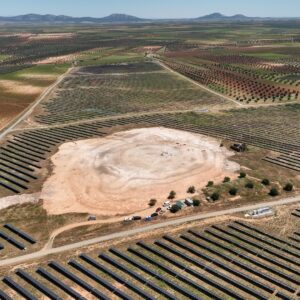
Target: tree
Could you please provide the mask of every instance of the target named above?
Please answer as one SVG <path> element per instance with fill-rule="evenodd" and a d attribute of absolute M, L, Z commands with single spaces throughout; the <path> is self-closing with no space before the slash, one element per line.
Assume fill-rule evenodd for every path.
<path fill-rule="evenodd" d="M 211 198 L 214 202 L 215 201 L 219 200 L 220 196 L 218 192 L 214 192 L 211 196 Z"/>
<path fill-rule="evenodd" d="M 229 181 L 231 180 L 230 177 L 225 177 L 223 181 L 223 183 L 231 182 Z"/>
<path fill-rule="evenodd" d="M 265 179 L 262 180 L 261 183 L 266 186 L 270 185 L 270 180 L 265 178 Z"/>
<path fill-rule="evenodd" d="M 176 213 L 182 209 L 176 204 L 172 205 L 172 207 L 170 208 L 170 212 L 172 213 Z"/>
<path fill-rule="evenodd" d="M 187 193 L 194 194 L 196 192 L 196 188 L 194 186 L 190 186 L 187 191 Z"/>
<path fill-rule="evenodd" d="M 209 181 L 207 184 L 207 187 L 211 187 L 215 184 L 214 183 L 213 181 Z"/>
<path fill-rule="evenodd" d="M 278 188 L 273 187 L 273 189 L 272 187 L 269 193 L 270 196 L 274 197 L 279 195 L 279 193 L 277 189 Z"/>
<path fill-rule="evenodd" d="M 287 183 L 284 188 L 285 191 L 289 192 L 293 190 L 293 184 L 291 183 Z"/>
<path fill-rule="evenodd" d="M 194 199 L 193 202 L 193 206 L 197 207 L 200 206 L 200 202 L 201 203 L 199 199 Z"/>
<path fill-rule="evenodd" d="M 235 196 L 237 194 L 238 190 L 237 188 L 233 187 L 229 190 L 229 194 L 233 196 Z"/>
<path fill-rule="evenodd" d="M 157 201 L 156 199 L 151 199 L 149 202 L 149 206 L 152 207 L 156 205 Z"/>
<path fill-rule="evenodd" d="M 254 187 L 254 186 L 253 182 L 249 182 L 245 184 L 245 187 L 251 189 L 255 188 Z"/>
<path fill-rule="evenodd" d="M 168 197 L 169 200 L 170 198 L 170 200 L 175 198 L 176 196 L 176 192 L 175 191 L 171 191 Z"/>
<path fill-rule="evenodd" d="M 240 172 L 239 178 L 245 178 L 246 177 L 246 173 L 244 172 Z"/>

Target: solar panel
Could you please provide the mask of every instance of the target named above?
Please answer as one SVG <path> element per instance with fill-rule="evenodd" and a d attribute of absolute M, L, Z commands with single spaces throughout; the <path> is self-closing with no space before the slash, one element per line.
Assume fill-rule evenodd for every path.
<path fill-rule="evenodd" d="M 25 250 L 26 248 L 23 244 L 17 241 L 3 232 L 0 232 L 0 237 L 4 239 L 11 244 L 17 248 L 21 250 Z"/>
<path fill-rule="evenodd" d="M 100 284 L 110 291 L 118 296 L 122 299 L 127 300 L 132 300 L 134 299 L 122 291 L 117 288 L 113 285 L 90 270 L 83 266 L 77 262 L 73 260 L 70 260 L 69 262 L 69 266 L 70 265 L 84 274 L 96 282 Z M 82 258 L 82 255 L 79 256 Z"/>
<path fill-rule="evenodd" d="M 12 300 L 12 298 L 5 293 L 5 292 L 0 290 L 0 299 L 3 300 Z"/>
<path fill-rule="evenodd" d="M 42 269 L 44 268 L 39 267 L 37 271 L 37 273 L 49 281 L 62 290 L 69 295 L 74 299 L 79 300 L 86 300 L 86 298 L 82 296 L 74 290 L 62 282 L 53 275 L 46 270 Z"/>
<path fill-rule="evenodd" d="M 12 279 L 10 277 L 6 276 L 3 278 L 3 282 L 9 286 L 19 294 L 25 298 L 25 299 L 30 300 L 38 300 L 37 298 L 25 289 L 22 287 Z"/>
<path fill-rule="evenodd" d="M 22 238 L 28 242 L 32 244 L 35 244 L 36 242 L 36 240 L 34 239 L 26 233 L 21 230 L 10 224 L 5 224 L 4 227 L 8 229 Z"/>
<path fill-rule="evenodd" d="M 296 290 L 284 282 L 279 280 L 276 278 L 261 272 L 252 267 L 252 266 L 230 256 L 229 256 L 222 251 L 215 250 L 215 248 L 213 248 L 205 244 L 204 244 L 200 241 L 196 241 L 185 235 L 181 235 L 180 237 L 186 241 L 191 243 L 214 254 L 231 263 L 239 267 L 244 270 L 246 270 L 251 273 L 266 280 L 292 293 Z M 271 293 L 273 289 L 262 283 L 263 284 L 259 284 L 259 287 Z M 169 239 L 170 237 L 168 236 L 164 236 L 165 239 L 171 242 L 173 241 Z M 249 262 L 251 263 L 251 261 L 249 258 Z M 209 240 L 206 241 L 209 242 Z M 217 245 L 217 243 L 214 244 Z"/>
<path fill-rule="evenodd" d="M 142 276 L 132 270 L 121 264 L 117 261 L 109 256 L 103 253 L 98 256 L 107 262 L 121 270 L 135 279 L 154 290 L 168 299 L 174 300 L 177 299 L 176 297 L 152 282 L 146 279 Z"/>
<path fill-rule="evenodd" d="M 47 287 L 39 282 L 28 274 L 22 270 L 18 269 L 16 272 L 16 274 L 41 292 L 48 297 L 53 300 L 62 300 L 62 298 L 61 298 Z"/>
<path fill-rule="evenodd" d="M 93 295 L 98 299 L 108 300 L 111 298 L 109 298 L 98 290 L 89 284 L 85 281 L 80 278 L 73 273 L 69 271 L 68 270 L 57 263 L 56 262 L 53 262 L 49 263 L 49 266 L 58 272 L 71 280 L 89 292 Z"/>
<path fill-rule="evenodd" d="M 136 267 L 155 278 L 166 283 L 166 284 L 183 295 L 191 299 L 195 300 L 199 300 L 203 299 L 198 296 L 200 295 L 196 295 L 187 289 L 183 287 L 182 287 L 166 277 L 162 275 L 158 272 L 154 271 L 143 264 L 138 262 L 129 256 L 114 248 L 110 248 L 109 251 L 132 265 Z"/>

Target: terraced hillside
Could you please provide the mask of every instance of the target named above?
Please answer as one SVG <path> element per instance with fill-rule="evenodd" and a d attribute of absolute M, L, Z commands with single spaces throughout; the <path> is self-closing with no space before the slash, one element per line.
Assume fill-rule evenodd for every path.
<path fill-rule="evenodd" d="M 0 284 L 1 292 L 1 299 L 16 299 L 21 295 L 27 299 L 39 299 L 46 296 L 51 299 L 65 299 L 69 297 L 76 299 L 210 299 L 262 299 L 299 299 L 300 273 L 299 241 L 285 235 L 279 236 L 261 226 L 238 220 L 203 228 L 194 228 L 178 234 L 167 234 L 156 240 L 140 241 L 130 246 L 113 247 L 101 252 L 96 250 L 91 253 L 82 253 L 78 256 L 74 255 L 66 262 L 61 258 L 47 263 L 43 262 L 39 265 L 15 270 L 3 278 Z M 295 216 L 290 216 L 293 227 L 288 229 L 291 234 L 299 225 L 299 218 Z"/>

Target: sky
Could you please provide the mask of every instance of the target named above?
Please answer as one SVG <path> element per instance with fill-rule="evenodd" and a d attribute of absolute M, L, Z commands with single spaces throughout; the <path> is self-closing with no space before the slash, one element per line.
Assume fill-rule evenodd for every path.
<path fill-rule="evenodd" d="M 46 14 L 65 15 L 78 17 L 82 16 L 101 17 L 109 15 L 113 13 L 122 13 L 147 18 L 172 18 L 197 17 L 216 12 L 222 13 L 226 15 L 241 14 L 256 17 L 300 17 L 300 0 L 200 0 L 0 0 L 0 16 L 12 16 L 29 13 Z"/>

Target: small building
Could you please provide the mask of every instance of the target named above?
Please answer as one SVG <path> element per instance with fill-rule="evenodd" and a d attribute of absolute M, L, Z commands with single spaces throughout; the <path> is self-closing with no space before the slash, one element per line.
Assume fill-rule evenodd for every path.
<path fill-rule="evenodd" d="M 247 212 L 245 215 L 245 217 L 258 218 L 263 217 L 272 216 L 274 213 L 273 209 L 269 207 L 264 207 L 262 208 L 257 209 Z"/>

